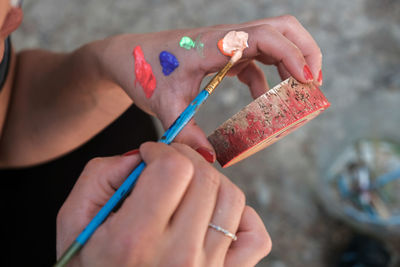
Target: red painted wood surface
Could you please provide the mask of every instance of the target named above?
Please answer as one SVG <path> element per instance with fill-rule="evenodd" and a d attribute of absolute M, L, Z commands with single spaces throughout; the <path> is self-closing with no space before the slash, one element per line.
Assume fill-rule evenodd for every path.
<path fill-rule="evenodd" d="M 310 84 L 302 84 L 298 82 L 293 78 L 289 78 L 267 92 L 252 102 L 216 129 L 208 138 L 215 149 L 217 154 L 217 159 L 222 167 L 227 167 L 245 158 L 270 145 L 293 131 L 318 115 L 331 105 L 317 86 Z"/>

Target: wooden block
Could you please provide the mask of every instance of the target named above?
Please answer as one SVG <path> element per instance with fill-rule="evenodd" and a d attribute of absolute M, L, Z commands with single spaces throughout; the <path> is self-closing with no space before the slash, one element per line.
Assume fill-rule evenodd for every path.
<path fill-rule="evenodd" d="M 274 143 L 318 115 L 331 105 L 316 85 L 308 84 L 302 84 L 298 82 L 293 78 L 289 78 L 267 92 L 252 102 L 217 128 L 208 138 L 216 151 L 218 161 L 222 167 L 228 167 Z"/>

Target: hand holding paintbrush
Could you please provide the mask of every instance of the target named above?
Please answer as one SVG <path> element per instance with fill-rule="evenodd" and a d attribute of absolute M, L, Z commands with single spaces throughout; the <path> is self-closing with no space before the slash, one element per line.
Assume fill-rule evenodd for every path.
<path fill-rule="evenodd" d="M 135 90 L 130 90 L 132 81 L 124 79 L 127 69 L 133 68 L 126 68 L 121 72 L 114 73 L 111 77 L 116 80 L 118 84 L 125 88 L 137 105 L 150 113 L 156 113 L 163 122 L 171 125 L 161 138 L 160 142 L 169 144 L 192 118 L 195 113 L 237 61 L 241 58 L 243 49 L 247 46 L 247 33 L 245 41 L 234 42 L 227 37 L 233 32 L 229 32 L 218 45 L 222 53 L 232 56 L 230 60 L 213 78 L 209 83 L 187 107 L 175 121 L 171 124 L 167 117 L 172 114 L 166 106 L 161 106 L 162 113 L 154 103 L 166 104 L 170 105 L 171 101 L 166 100 L 158 100 L 167 92 L 156 90 L 164 82 L 176 91 L 186 84 L 179 79 L 175 78 L 167 81 L 167 76 L 175 72 L 175 77 L 183 75 L 179 71 L 179 61 L 172 52 L 162 51 L 158 57 L 165 77 L 157 79 L 161 75 L 156 75 L 144 52 L 145 40 L 141 46 L 137 45 L 133 50 L 135 77 Z M 256 36 L 247 53 L 247 59 L 239 63 L 233 73 L 238 75 L 239 79 L 248 84 L 252 90 L 253 97 L 265 92 L 267 85 L 264 77 L 251 59 L 256 58 L 265 63 L 276 63 L 283 78 L 290 72 L 301 81 L 322 83 L 322 79 L 314 80 L 312 73 L 304 57 L 299 56 L 304 43 L 300 42 L 300 49 L 291 43 L 287 43 L 286 36 L 278 34 L 262 24 L 252 23 L 243 28 Z M 64 266 L 86 242 L 118 204 L 129 194 L 146 165 L 142 161 L 129 176 L 78 237 L 60 259 L 56 266 Z M 188 73 L 200 73 L 197 78 L 192 79 L 199 84 L 205 74 L 204 67 L 207 63 L 198 64 L 200 72 L 194 70 Z M 206 146 L 210 146 L 203 135 L 203 138 L 196 137 L 194 143 L 189 140 L 184 140 L 195 148 L 199 143 L 199 139 L 204 139 L 200 143 L 207 142 Z M 295 39 L 296 35 L 288 27 L 289 31 L 284 30 L 289 39 Z M 262 33 L 268 33 L 272 41 L 268 42 L 258 35 Z M 129 41 L 130 36 L 121 38 L 129 38 L 125 41 L 115 40 L 110 43 L 135 43 Z M 170 106 L 172 110 L 179 106 L 178 102 L 172 101 L 174 105 Z M 314 64 L 313 69 L 320 67 L 320 61 Z M 113 49 L 112 45 L 106 50 L 112 54 Z M 310 44 L 316 46 L 311 39 L 306 38 Z M 238 44 L 243 46 L 238 49 L 232 49 Z M 172 81 L 180 81 L 176 86 Z M 233 38 L 242 38 L 233 34 Z M 123 62 L 118 59 L 114 62 Z M 120 70 L 121 66 L 114 68 Z M 279 48 L 273 45 L 279 44 Z M 102 58 L 108 58 L 107 54 Z M 150 38 L 152 43 L 155 40 Z M 269 22 L 274 23 L 274 19 Z M 137 90 L 139 86 L 142 90 Z M 208 36 L 205 36 L 206 41 Z"/>
<path fill-rule="evenodd" d="M 196 152 L 185 145 L 175 143 L 169 146 L 161 143 L 148 142 L 140 146 L 140 155 L 117 156 L 91 161 L 84 170 L 59 214 L 58 235 L 64 238 L 58 244 L 60 250 L 71 242 L 70 236 L 76 235 L 112 193 L 115 187 L 123 182 L 124 178 L 141 159 L 146 163 L 146 169 L 140 177 L 132 193 L 125 201 L 118 211 L 105 221 L 81 251 L 71 262 L 70 266 L 131 266 L 185 266 L 189 265 L 204 266 L 219 266 L 224 262 L 226 267 L 241 266 L 248 267 L 253 266 L 268 253 L 271 246 L 270 239 L 261 219 L 255 211 L 245 205 L 243 192 L 228 179 L 209 164 Z M 236 241 L 213 228 L 207 227 L 210 222 L 238 235 Z"/>
<path fill-rule="evenodd" d="M 55 266 L 63 266 L 68 263 L 71 258 L 82 248 L 92 235 L 121 201 L 123 201 L 133 188 L 140 175 L 146 166 L 146 164 L 142 161 L 127 178 L 113 195 L 76 239 L 58 261 Z M 219 84 L 236 61 L 240 59 L 242 52 L 247 46 L 243 46 L 238 48 L 233 54 L 232 57 L 222 70 L 217 73 L 207 85 L 175 121 L 160 139 L 161 143 L 170 144 L 187 123 L 191 120 L 198 109 Z M 247 45 L 247 35 L 242 43 Z"/>

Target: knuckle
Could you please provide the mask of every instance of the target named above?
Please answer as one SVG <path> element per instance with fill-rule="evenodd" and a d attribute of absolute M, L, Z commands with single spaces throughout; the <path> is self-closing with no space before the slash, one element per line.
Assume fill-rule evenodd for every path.
<path fill-rule="evenodd" d="M 173 264 L 173 266 L 180 267 L 197 267 L 198 265 L 197 254 L 197 250 L 191 249 L 190 250 L 186 249 L 185 248 L 185 253 L 180 254 L 182 255 L 181 257 L 176 259 L 175 264 Z"/>
<path fill-rule="evenodd" d="M 186 144 L 182 143 L 174 143 L 170 145 L 177 150 L 179 152 L 186 157 L 192 157 L 190 156 L 194 155 L 198 156 L 198 154 L 193 148 Z"/>
<path fill-rule="evenodd" d="M 303 54 L 297 46 L 295 49 L 296 56 L 298 59 L 298 61 L 305 61 L 305 58 Z"/>
<path fill-rule="evenodd" d="M 187 149 L 191 147 L 183 143 L 173 143 L 169 146 L 171 146 L 175 148 Z"/>
<path fill-rule="evenodd" d="M 130 234 L 124 233 L 124 234 L 117 235 L 118 238 L 114 239 L 119 241 L 121 245 L 121 249 L 122 254 L 128 254 L 123 252 L 136 251 L 135 249 L 137 245 L 137 243 L 138 237 L 132 238 L 132 235 Z"/>
<path fill-rule="evenodd" d="M 232 204 L 233 205 L 239 208 L 243 208 L 245 205 L 246 201 L 246 197 L 243 191 L 238 187 L 232 183 L 228 183 L 224 191 L 225 191 L 225 197 L 229 199 L 229 200 Z"/>
<path fill-rule="evenodd" d="M 264 249 L 265 253 L 262 255 L 265 257 L 270 254 L 270 253 L 272 249 L 272 241 L 269 235 L 268 234 L 267 241 L 265 247 L 265 251 Z"/>
<path fill-rule="evenodd" d="M 102 157 L 96 157 L 91 159 L 90 159 L 85 166 L 83 170 L 79 179 L 87 179 L 92 176 L 90 174 L 96 173 L 97 172 L 101 172 L 106 166 L 107 161 L 106 158 Z"/>
<path fill-rule="evenodd" d="M 183 155 L 176 152 L 168 152 L 163 156 L 165 157 L 157 159 L 157 164 L 159 164 L 160 169 L 161 169 L 167 174 L 171 174 L 171 173 L 185 176 L 190 177 L 192 176 L 194 167 L 192 162 L 187 158 Z"/>
<path fill-rule="evenodd" d="M 88 161 L 88 162 L 85 167 L 85 169 L 92 169 L 90 168 L 101 166 L 104 162 L 104 158 L 102 157 L 95 157 Z"/>
<path fill-rule="evenodd" d="M 272 248 L 272 243 L 271 238 L 268 233 L 267 233 L 264 239 L 264 242 L 261 243 L 260 246 L 261 247 L 263 248 L 261 256 L 262 255 L 264 257 L 269 256 L 267 255 L 271 252 Z"/>
<path fill-rule="evenodd" d="M 132 239 L 130 235 L 123 235 L 125 236 L 118 235 L 118 241 L 118 243 L 116 237 L 115 239 L 109 240 L 109 244 L 113 246 L 111 247 L 118 250 L 118 258 L 123 262 L 128 262 L 132 254 L 137 252 L 135 243 Z"/>
<path fill-rule="evenodd" d="M 143 143 L 139 146 L 140 150 L 141 148 L 145 148 L 149 146 L 152 146 L 154 144 L 159 144 L 157 143 L 152 141 L 148 141 Z"/>
<path fill-rule="evenodd" d="M 257 34 L 258 35 L 263 36 L 268 35 L 272 32 L 270 31 L 275 31 L 274 27 L 269 24 L 263 24 L 255 26 L 255 30 Z"/>
<path fill-rule="evenodd" d="M 199 177 L 206 186 L 212 190 L 217 190 L 217 189 L 220 185 L 220 178 L 218 172 L 211 167 L 207 164 L 203 163 L 201 163 L 196 170 L 196 171 L 200 172 L 198 176 L 197 174 L 196 177 Z"/>
<path fill-rule="evenodd" d="M 195 261 L 189 258 L 190 257 L 185 257 L 185 259 L 184 259 L 179 262 L 178 262 L 172 266 L 181 267 L 195 267 L 197 266 L 195 262 L 193 262 Z"/>
<path fill-rule="evenodd" d="M 301 62 L 305 60 L 304 56 L 300 49 L 296 46 L 294 45 L 292 45 L 289 47 L 290 53 L 288 53 L 285 55 L 288 59 L 289 57 L 296 58 L 294 59 Z"/>
<path fill-rule="evenodd" d="M 272 243 L 270 238 L 268 234 L 263 235 L 259 234 L 255 235 L 254 233 L 252 240 L 252 245 L 254 248 L 254 252 L 258 254 L 261 258 L 266 257 L 271 251 L 272 247 Z"/>
<path fill-rule="evenodd" d="M 148 150 L 151 150 L 154 146 L 155 145 L 162 145 L 161 143 L 157 143 L 149 141 L 147 142 L 145 142 L 140 145 L 139 148 L 140 151 L 144 151 L 144 152 Z"/>
<path fill-rule="evenodd" d="M 116 250 L 114 252 L 120 256 L 118 256 L 121 262 L 125 262 L 140 261 L 144 257 L 145 253 L 142 248 L 149 244 L 143 237 L 141 237 L 137 230 L 136 235 L 127 233 L 116 235 L 117 238 L 112 239 L 112 248 Z"/>
<path fill-rule="evenodd" d="M 270 237 L 267 231 L 264 231 L 264 234 L 257 235 L 257 236 L 254 242 L 258 246 L 260 250 L 260 254 L 264 257 L 268 255 L 271 251 L 272 247 L 272 242 Z"/>
<path fill-rule="evenodd" d="M 168 152 L 164 154 L 163 153 L 163 157 L 160 157 L 156 162 L 161 165 L 163 166 L 160 166 L 166 169 L 164 170 L 173 170 L 179 166 L 184 160 L 179 154 L 175 153 Z"/>
<path fill-rule="evenodd" d="M 258 225 L 261 226 L 254 229 L 258 229 L 251 233 L 253 234 L 251 236 L 252 241 L 251 243 L 254 248 L 255 252 L 261 256 L 259 257 L 265 257 L 271 252 L 272 246 L 272 241 L 269 234 L 267 230 L 264 225 Z M 244 207 L 249 211 L 254 214 L 257 214 L 255 210 L 251 207 L 249 206 Z"/>
<path fill-rule="evenodd" d="M 59 210 L 56 217 L 56 225 L 58 226 L 62 224 L 64 220 L 65 215 L 63 214 L 65 214 L 64 209 L 65 209 L 64 206 L 64 204 Z"/>
<path fill-rule="evenodd" d="M 236 203 L 237 203 L 238 206 L 244 207 L 246 202 L 246 197 L 243 191 L 241 190 L 236 186 L 234 186 L 234 191 L 233 189 L 234 194 L 234 198 Z"/>
<path fill-rule="evenodd" d="M 272 246 L 271 238 L 270 237 L 266 231 L 262 232 L 261 234 L 261 232 L 253 233 L 251 237 L 251 245 L 253 250 L 255 254 L 256 255 L 261 258 L 265 257 L 271 252 Z"/>
<path fill-rule="evenodd" d="M 318 47 L 317 56 L 318 60 L 322 61 L 323 56 L 322 53 L 321 49 L 319 48 Z"/>
<path fill-rule="evenodd" d="M 282 17 L 282 18 L 287 24 L 292 25 L 296 25 L 300 24 L 300 23 L 296 17 L 290 14 L 286 14 L 280 17 Z"/>

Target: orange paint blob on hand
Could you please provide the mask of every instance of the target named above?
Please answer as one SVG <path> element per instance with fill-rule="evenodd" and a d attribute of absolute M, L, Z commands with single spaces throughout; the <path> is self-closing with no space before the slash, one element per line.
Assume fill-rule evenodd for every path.
<path fill-rule="evenodd" d="M 224 50 L 223 39 L 220 39 L 217 44 L 219 49 L 221 53 L 227 56 L 232 57 L 234 53 L 233 51 L 230 53 L 225 52 Z"/>
<path fill-rule="evenodd" d="M 231 57 L 231 61 L 235 63 L 236 62 L 242 57 L 244 49 L 248 48 L 248 33 L 241 31 L 229 31 L 224 37 L 224 38 L 218 41 L 217 45 L 222 54 Z"/>
<path fill-rule="evenodd" d="M 142 87 L 147 98 L 151 97 L 156 87 L 156 79 L 154 75 L 150 64 L 145 60 L 143 52 L 140 46 L 136 46 L 133 51 L 133 54 L 135 62 L 134 67 L 135 65 L 135 74 L 136 76 L 135 81 L 135 85 L 137 81 Z"/>

